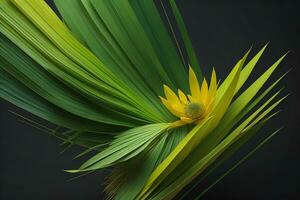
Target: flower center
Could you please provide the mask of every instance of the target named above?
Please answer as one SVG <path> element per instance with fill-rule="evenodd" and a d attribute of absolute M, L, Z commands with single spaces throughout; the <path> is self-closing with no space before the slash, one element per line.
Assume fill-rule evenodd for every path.
<path fill-rule="evenodd" d="M 192 103 L 194 102 L 187 104 L 186 108 L 185 109 L 187 116 L 193 119 L 201 117 L 204 113 L 205 112 L 205 108 L 203 104 L 199 103 Z"/>

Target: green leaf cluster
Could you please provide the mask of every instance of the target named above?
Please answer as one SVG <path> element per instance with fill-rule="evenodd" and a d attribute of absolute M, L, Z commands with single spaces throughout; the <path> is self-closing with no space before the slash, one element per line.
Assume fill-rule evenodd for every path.
<path fill-rule="evenodd" d="M 275 89 L 284 75 L 261 91 L 269 78 L 285 56 L 283 56 L 272 65 L 248 87 L 240 91 L 265 50 L 267 45 L 249 60 L 250 50 L 238 61 L 224 81 L 219 84 L 211 117 L 198 124 L 191 124 L 180 127 L 170 128 L 171 123 L 177 120 L 163 105 L 158 97 L 163 94 L 163 84 L 169 85 L 173 90 L 181 89 L 185 93 L 189 93 L 188 64 L 192 66 L 198 79 L 202 81 L 202 72 L 182 17 L 174 0 L 169 0 L 170 7 L 174 15 L 181 38 L 174 37 L 174 28 L 164 7 L 165 16 L 161 16 L 153 0 L 54 0 L 63 22 L 43 0 L 0 0 L 0 97 L 37 116 L 57 125 L 57 130 L 51 129 L 24 117 L 20 116 L 25 122 L 63 140 L 63 144 L 80 145 L 87 149 L 76 157 L 82 156 L 92 151 L 97 153 L 75 170 L 66 170 L 73 173 L 93 171 L 105 168 L 112 168 L 112 172 L 108 180 L 106 190 L 108 199 L 173 199 L 190 183 L 197 178 L 201 181 L 255 135 L 262 126 L 277 113 L 274 109 L 286 97 L 279 97 L 281 89 Z M 229 172 L 270 138 L 269 136 L 232 168 Z M 182 47 L 177 43 L 180 38 L 183 43 Z M 181 53 L 187 54 L 186 59 Z M 165 24 L 163 17 L 169 24 Z"/>

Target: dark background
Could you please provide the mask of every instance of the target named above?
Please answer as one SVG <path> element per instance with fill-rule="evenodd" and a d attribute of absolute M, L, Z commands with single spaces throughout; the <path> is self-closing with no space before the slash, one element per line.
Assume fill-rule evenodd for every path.
<path fill-rule="evenodd" d="M 292 67 L 292 70 L 281 84 L 285 86 L 284 94 L 291 94 L 281 107 L 282 111 L 280 115 L 272 120 L 261 132 L 260 136 L 256 138 L 240 152 L 245 153 L 265 135 L 284 125 L 284 129 L 254 155 L 214 187 L 204 196 L 204 200 L 216 199 L 249 200 L 256 199 L 289 200 L 300 199 L 300 188 L 297 183 L 300 176 L 300 164 L 299 160 L 300 146 L 299 126 L 300 122 L 299 88 L 300 64 L 299 60 L 300 50 L 300 25 L 299 4 L 295 1 L 290 0 L 272 1 L 264 1 L 260 0 L 240 2 L 236 1 L 218 1 L 180 0 L 179 4 L 200 62 L 206 74 L 210 73 L 206 68 L 210 69 L 213 65 L 222 78 L 252 44 L 254 52 L 270 41 L 268 49 L 257 66 L 254 75 L 249 78 L 253 80 L 285 52 L 291 50 L 288 56 L 275 73 L 272 80 L 274 80 Z M 71 159 L 82 149 L 75 147 L 61 154 L 62 149 L 59 145 L 60 141 L 24 124 L 19 122 L 17 117 L 12 114 L 7 110 L 16 111 L 27 116 L 33 117 L 6 102 L 0 99 L 0 120 L 1 124 L 0 145 L 0 200 L 30 199 L 87 200 L 103 199 L 102 193 L 105 171 L 95 174 L 68 181 L 72 176 L 62 170 L 77 167 L 83 161 Z M 198 188 L 193 193 L 199 193 Z"/>

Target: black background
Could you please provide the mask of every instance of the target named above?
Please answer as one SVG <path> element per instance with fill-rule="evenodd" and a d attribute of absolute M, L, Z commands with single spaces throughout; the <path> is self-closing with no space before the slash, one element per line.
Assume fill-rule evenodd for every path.
<path fill-rule="evenodd" d="M 272 1 L 216 1 L 180 0 L 179 4 L 200 62 L 206 74 L 210 73 L 209 69 L 214 65 L 221 79 L 252 44 L 254 52 L 270 41 L 268 49 L 258 64 L 253 76 L 249 77 L 252 81 L 285 52 L 291 51 L 288 56 L 275 73 L 272 80 L 274 80 L 292 67 L 292 70 L 281 84 L 285 86 L 284 94 L 290 93 L 289 98 L 281 105 L 282 113 L 267 125 L 256 139 L 241 150 L 243 154 L 265 135 L 284 125 L 284 129 L 253 156 L 214 187 L 204 196 L 203 200 L 218 199 L 235 199 L 240 200 L 265 199 L 280 200 L 299 199 L 300 189 L 297 183 L 300 176 L 300 164 L 299 160 L 300 146 L 299 126 L 300 120 L 299 90 L 300 64 L 299 60 L 300 52 L 300 25 L 299 4 L 295 1 L 290 0 Z M 71 159 L 80 152 L 81 148 L 75 147 L 61 154 L 62 149 L 59 145 L 60 141 L 22 123 L 12 114 L 8 110 L 16 111 L 27 116 L 33 117 L 1 99 L 0 121 L 1 125 L 0 144 L 0 199 L 6 200 L 23 199 L 66 200 L 103 199 L 102 193 L 105 171 L 95 174 L 68 181 L 72 176 L 64 172 L 63 169 L 75 168 L 83 161 Z M 199 193 L 198 188 L 193 193 Z"/>

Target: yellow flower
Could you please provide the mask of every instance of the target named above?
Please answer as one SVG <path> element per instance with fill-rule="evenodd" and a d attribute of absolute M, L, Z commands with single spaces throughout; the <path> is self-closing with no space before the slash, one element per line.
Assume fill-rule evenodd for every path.
<path fill-rule="evenodd" d="M 168 86 L 164 85 L 165 98 L 161 97 L 160 98 L 165 107 L 174 115 L 181 119 L 172 123 L 171 127 L 175 127 L 191 123 L 199 123 L 205 118 L 209 116 L 212 110 L 214 102 L 217 89 L 217 84 L 216 73 L 214 69 L 212 73 L 209 88 L 205 77 L 200 88 L 200 86 L 196 76 L 192 68 L 189 66 L 189 77 L 190 95 L 186 95 L 178 88 L 178 95 L 169 88 Z"/>

